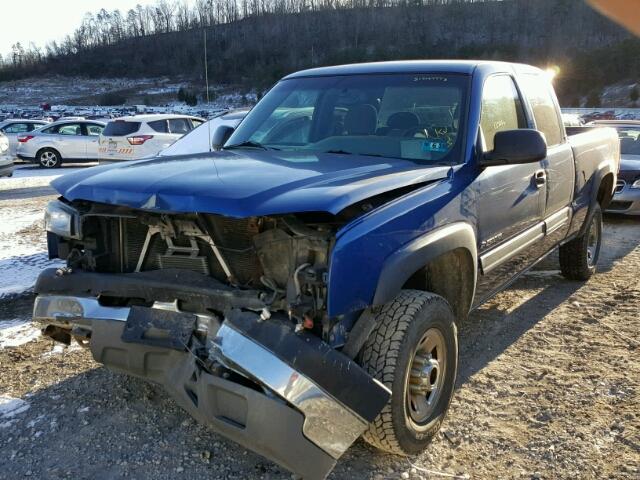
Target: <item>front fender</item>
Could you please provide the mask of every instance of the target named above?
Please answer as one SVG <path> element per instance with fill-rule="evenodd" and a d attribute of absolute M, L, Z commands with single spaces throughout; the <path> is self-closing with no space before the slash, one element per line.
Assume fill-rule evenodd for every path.
<path fill-rule="evenodd" d="M 474 226 L 477 221 L 475 192 L 467 187 L 473 179 L 472 169 L 464 169 L 462 165 L 446 179 L 421 188 L 380 207 L 359 218 L 339 231 L 330 258 L 327 305 L 329 317 L 334 317 L 362 310 L 373 305 L 380 278 L 391 257 L 406 249 L 412 250 L 425 236 L 434 234 L 443 227 L 459 223 L 466 223 L 472 234 L 466 236 L 465 244 L 475 259 L 476 253 Z M 422 252 L 431 251 L 435 253 L 437 246 L 418 250 Z M 406 262 L 417 262 L 419 258 L 410 256 Z M 415 266 L 414 272 L 420 268 L 423 264 Z"/>
<path fill-rule="evenodd" d="M 397 251 L 385 261 L 377 285 L 373 305 L 381 305 L 390 301 L 398 295 L 403 286 L 416 271 L 441 255 L 460 248 L 465 249 L 471 256 L 473 263 L 473 279 L 474 295 L 477 276 L 477 257 L 476 238 L 473 228 L 466 222 L 457 222 L 440 228 L 416 239 Z"/>

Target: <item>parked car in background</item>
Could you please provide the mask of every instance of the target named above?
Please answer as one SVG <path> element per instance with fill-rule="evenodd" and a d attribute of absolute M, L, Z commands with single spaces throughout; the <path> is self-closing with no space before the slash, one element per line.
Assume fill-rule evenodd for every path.
<path fill-rule="evenodd" d="M 324 479 L 344 452 L 359 436 L 380 450 L 403 455 L 418 455 L 438 432 L 453 396 L 458 364 L 457 323 L 558 246 L 561 274 L 572 280 L 587 280 L 595 271 L 601 247 L 603 210 L 613 195 L 619 163 L 619 141 L 613 128 L 586 129 L 567 136 L 552 86 L 543 71 L 524 65 L 479 61 L 409 61 L 327 67 L 295 73 L 278 82 L 250 112 L 218 152 L 151 159 L 84 170 L 59 177 L 51 183 L 60 195 L 44 212 L 50 258 L 66 260 L 68 269 L 45 269 L 37 279 L 34 319 L 42 323 L 45 335 L 68 344 L 73 338 L 91 349 L 94 358 L 106 366 L 163 384 L 180 406 L 218 432 L 275 461 L 306 479 Z M 219 126 L 218 131 L 230 133 L 233 127 Z"/>
<path fill-rule="evenodd" d="M 584 125 L 584 121 L 582 120 L 581 116 L 576 114 L 562 113 L 562 117 L 563 123 L 565 127 L 575 127 Z"/>
<path fill-rule="evenodd" d="M 640 121 L 630 120 L 615 120 L 607 121 L 604 120 L 592 122 L 592 125 L 612 127 L 617 130 L 620 140 L 621 158 L 620 169 L 613 199 L 606 211 L 609 212 L 631 215 L 640 215 Z"/>
<path fill-rule="evenodd" d="M 8 119 L 0 123 L 0 131 L 6 135 L 9 143 L 9 150 L 8 154 L 15 158 L 16 156 L 19 136 L 27 134 L 42 127 L 50 122 L 43 120 L 19 119 Z"/>
<path fill-rule="evenodd" d="M 84 120 L 60 120 L 40 129 L 18 137 L 17 157 L 21 159 L 39 164 L 42 168 L 52 168 L 59 167 L 63 161 L 94 161 L 98 159 L 99 136 L 105 126 L 105 122 Z"/>
<path fill-rule="evenodd" d="M 212 144 L 214 135 L 218 127 L 223 126 L 228 126 L 235 129 L 250 110 L 249 108 L 244 108 L 226 111 L 207 121 L 192 131 L 181 138 L 164 150 L 160 151 L 159 156 L 170 156 L 209 152 L 214 148 Z"/>
<path fill-rule="evenodd" d="M 185 115 L 165 114 L 151 114 L 123 117 L 110 121 L 100 136 L 99 154 L 101 163 L 107 163 L 119 161 L 137 160 L 154 156 L 180 138 L 205 122 L 202 118 Z"/>
<path fill-rule="evenodd" d="M 12 176 L 14 168 L 14 156 L 9 153 L 9 141 L 6 135 L 0 131 L 0 177 L 7 176 Z"/>

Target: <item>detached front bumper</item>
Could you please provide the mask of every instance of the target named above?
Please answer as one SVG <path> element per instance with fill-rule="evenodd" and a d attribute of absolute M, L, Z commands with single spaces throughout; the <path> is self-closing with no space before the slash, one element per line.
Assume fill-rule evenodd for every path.
<path fill-rule="evenodd" d="M 390 392 L 349 359 L 311 335 L 294 333 L 276 318 L 260 322 L 258 315 L 236 309 L 229 312 L 224 321 L 213 329 L 205 318 L 159 308 L 102 306 L 97 298 L 57 294 L 39 291 L 34 307 L 34 319 L 55 330 L 66 329 L 73 335 L 87 339 L 94 358 L 108 367 L 162 384 L 175 400 L 196 419 L 223 435 L 306 478 L 325 478 L 334 466 L 337 460 L 361 434 L 388 401 Z M 193 353 L 195 345 L 182 343 L 191 335 L 189 328 L 201 331 L 211 329 L 204 344 L 208 356 L 246 380 L 241 382 L 208 371 Z"/>

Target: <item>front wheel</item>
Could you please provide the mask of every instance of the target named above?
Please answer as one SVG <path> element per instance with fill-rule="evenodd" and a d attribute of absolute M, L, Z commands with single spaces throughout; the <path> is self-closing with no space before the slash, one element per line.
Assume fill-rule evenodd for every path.
<path fill-rule="evenodd" d="M 56 151 L 50 148 L 46 148 L 38 152 L 37 158 L 39 165 L 43 168 L 54 168 L 59 167 L 61 163 L 61 159 L 60 154 Z"/>
<path fill-rule="evenodd" d="M 392 391 L 391 399 L 364 433 L 364 440 L 381 450 L 400 455 L 412 455 L 423 451 L 439 429 L 448 409 L 453 393 L 457 368 L 458 353 L 457 332 L 453 313 L 446 299 L 432 293 L 405 289 L 391 302 L 383 307 L 378 316 L 376 326 L 363 348 L 361 359 L 364 368 Z"/>
<path fill-rule="evenodd" d="M 595 208 L 590 218 L 585 233 L 569 242 L 559 248 L 559 257 L 561 272 L 565 278 L 572 280 L 577 280 L 584 281 L 589 279 L 595 271 L 601 248 L 602 230 L 602 212 L 598 203 Z"/>

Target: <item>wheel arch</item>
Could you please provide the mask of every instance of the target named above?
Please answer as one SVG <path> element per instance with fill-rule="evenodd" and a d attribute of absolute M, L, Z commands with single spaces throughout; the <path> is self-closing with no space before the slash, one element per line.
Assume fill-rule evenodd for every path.
<path fill-rule="evenodd" d="M 580 236 L 585 233 L 590 220 L 593 215 L 594 211 L 596 205 L 600 205 L 601 209 L 604 211 L 612 199 L 614 194 L 615 180 L 616 176 L 610 167 L 607 166 L 596 171 L 593 177 L 593 185 L 591 190 L 587 212 L 583 222 L 578 231 L 576 236 Z"/>
<path fill-rule="evenodd" d="M 604 211 L 611 201 L 613 197 L 614 193 L 614 176 L 612 172 L 607 172 L 603 177 L 597 190 L 596 199 L 599 204 Z"/>
<path fill-rule="evenodd" d="M 62 162 L 63 158 L 59 150 L 54 147 L 50 146 L 42 146 L 44 147 L 40 147 L 36 152 L 35 157 L 37 160 L 42 151 L 47 150 L 51 150 L 55 152 L 59 157 Z"/>
<path fill-rule="evenodd" d="M 374 296 L 373 305 L 382 305 L 394 299 L 402 289 L 412 289 L 432 292 L 444 297 L 450 304 L 457 318 L 464 318 L 470 310 L 475 292 L 477 277 L 477 253 L 475 232 L 469 223 L 458 222 L 437 229 L 409 243 L 389 257 L 383 266 Z"/>

